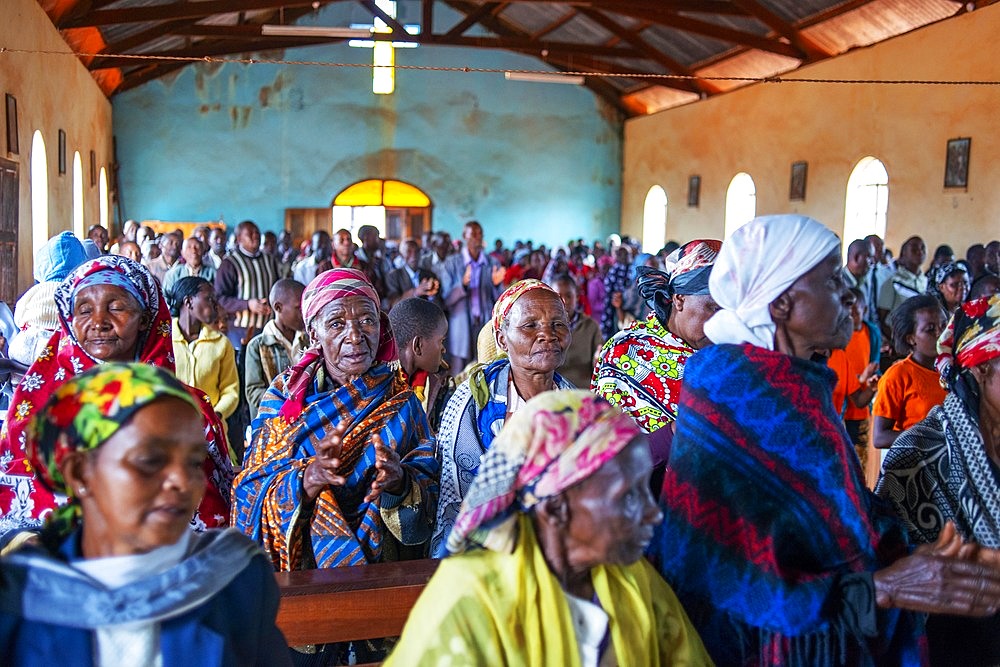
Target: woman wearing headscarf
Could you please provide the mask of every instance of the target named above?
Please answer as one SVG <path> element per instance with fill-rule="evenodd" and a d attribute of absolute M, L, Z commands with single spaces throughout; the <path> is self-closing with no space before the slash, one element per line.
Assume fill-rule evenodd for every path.
<path fill-rule="evenodd" d="M 438 468 L 433 456 L 433 442 L 424 410 L 402 375 L 387 364 L 397 356 L 387 318 L 379 312 L 379 300 L 367 276 L 359 270 L 339 268 L 319 274 L 306 288 L 302 297 L 304 319 L 312 344 L 295 365 L 274 379 L 252 424 L 252 441 L 236 483 L 233 524 L 263 546 L 278 571 L 335 567 L 421 557 L 430 534 Z"/>
<path fill-rule="evenodd" d="M 718 309 L 709 292 L 709 277 L 722 242 L 715 240 L 693 240 L 674 251 L 667 259 L 667 272 L 642 266 L 638 271 L 638 290 L 652 311 L 647 318 L 618 333 L 605 343 L 591 383 L 591 389 L 632 417 L 644 433 L 655 434 L 650 439 L 653 449 L 654 469 L 662 469 L 669 454 L 671 425 L 675 420 L 686 361 L 695 351 L 710 343 L 704 332 L 704 324 Z"/>
<path fill-rule="evenodd" d="M 654 555 L 716 663 L 730 665 L 844 665 L 919 664 L 927 662 L 921 612 L 948 612 L 975 615 L 994 613 L 1000 605 L 1000 553 L 963 543 L 950 526 L 935 544 L 919 547 L 910 556 L 900 522 L 879 513 L 880 505 L 865 487 L 862 472 L 832 399 L 835 375 L 823 362 L 824 354 L 847 343 L 851 330 L 837 236 L 815 220 L 798 215 L 762 216 L 741 227 L 723 244 L 709 281 L 711 295 L 722 309 L 705 324 L 705 332 L 715 344 L 697 352 L 687 363 L 675 434 L 660 501 L 666 517 L 654 542 Z"/>
<path fill-rule="evenodd" d="M 65 231 L 49 239 L 35 254 L 33 275 L 36 282 L 16 303 L 14 313 L 14 323 L 20 332 L 9 341 L 9 357 L 24 367 L 30 366 L 42 351 L 53 333 L 59 328 L 59 320 L 54 297 L 55 291 L 63 279 L 88 258 L 82 244 L 72 232 Z M 22 374 L 15 372 L 12 383 L 16 386 L 20 382 Z"/>
<path fill-rule="evenodd" d="M 475 368 L 450 398 L 443 415 L 438 435 L 438 458 L 441 462 L 441 491 L 431 548 L 431 557 L 446 556 L 446 543 L 462 502 L 479 469 L 482 457 L 488 450 L 508 419 L 533 397 L 548 390 L 574 388 L 555 371 L 563 363 L 571 335 L 568 316 L 559 294 L 540 280 L 526 279 L 514 284 L 503 293 L 494 305 L 492 318 L 494 339 L 501 357 L 487 366 Z"/>
<path fill-rule="evenodd" d="M 174 372 L 174 361 L 170 336 L 170 315 L 157 282 L 144 266 L 120 256 L 105 255 L 81 264 L 59 284 L 53 295 L 61 327 L 51 337 L 16 389 L 3 431 L 0 435 L 0 461 L 6 461 L 4 483 L 0 485 L 0 534 L 39 527 L 48 513 L 65 500 L 36 485 L 35 472 L 24 455 L 25 428 L 55 390 L 67 380 L 93 366 L 107 362 L 143 362 Z M 203 468 L 208 484 L 202 503 L 191 520 L 195 529 L 227 525 L 233 473 L 220 421 L 202 392 L 190 389 L 202 410 L 207 445 Z"/>
<path fill-rule="evenodd" d="M 1000 297 L 995 296 L 965 303 L 954 315 L 939 341 L 938 367 L 948 391 L 943 404 L 932 408 L 924 420 L 900 434 L 886 454 L 876 494 L 890 501 L 916 543 L 935 542 L 947 522 L 953 522 L 961 536 L 991 548 L 1000 548 L 1000 450 L 997 435 L 1000 431 Z M 980 621 L 932 617 L 927 626 L 933 664 L 987 665 L 1000 663 L 1000 620 L 993 618 Z"/>
<path fill-rule="evenodd" d="M 207 484 L 201 468 L 205 445 L 198 400 L 168 372 L 147 364 L 106 363 L 70 379 L 53 392 L 26 429 L 26 449 L 39 483 L 69 501 L 52 515 L 36 545 L 24 547 L 0 561 L 0 651 L 5 665 L 111 666 L 116 665 L 280 665 L 288 663 L 288 648 L 275 624 L 279 594 L 268 562 L 253 543 L 234 530 L 194 533 L 187 528 Z"/>
<path fill-rule="evenodd" d="M 644 436 L 629 417 L 596 396 L 580 390 L 546 392 L 531 399 L 509 422 L 487 452 L 446 544 L 453 556 L 443 561 L 418 601 L 388 665 L 500 665 L 592 667 L 599 665 L 708 665 L 712 664 L 672 590 L 641 555 L 661 517 L 649 490 L 651 462 Z"/>
<path fill-rule="evenodd" d="M 949 316 L 953 315 L 965 301 L 969 294 L 971 286 L 968 267 L 963 261 L 956 262 L 950 261 L 933 268 L 932 280 L 929 284 L 928 292 L 938 298 L 942 306 Z"/>

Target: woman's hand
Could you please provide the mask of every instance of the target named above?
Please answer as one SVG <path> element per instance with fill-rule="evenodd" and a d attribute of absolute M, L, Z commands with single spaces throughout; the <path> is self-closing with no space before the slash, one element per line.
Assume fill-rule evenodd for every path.
<path fill-rule="evenodd" d="M 317 444 L 315 456 L 305 469 L 303 476 L 303 489 L 306 500 L 314 501 L 326 486 L 343 486 L 346 482 L 346 478 L 338 473 L 341 462 L 340 457 L 342 450 L 342 440 L 347 431 L 349 424 L 348 420 L 343 420 Z"/>
<path fill-rule="evenodd" d="M 385 491 L 394 495 L 400 495 L 405 491 L 404 480 L 404 472 L 400 463 L 400 457 L 395 451 L 384 444 L 380 436 L 376 433 L 371 437 L 375 448 L 376 456 L 375 466 L 376 474 L 371 486 L 371 490 L 365 498 L 363 502 L 373 502 Z"/>
<path fill-rule="evenodd" d="M 953 523 L 949 522 L 941 532 L 936 543 L 920 547 L 911 555 L 900 559 L 890 566 L 874 573 L 876 600 L 879 607 L 886 608 L 892 607 L 928 613 L 940 613 L 967 616 L 991 616 L 1000 609 L 1000 553 L 963 542 L 957 534 Z"/>

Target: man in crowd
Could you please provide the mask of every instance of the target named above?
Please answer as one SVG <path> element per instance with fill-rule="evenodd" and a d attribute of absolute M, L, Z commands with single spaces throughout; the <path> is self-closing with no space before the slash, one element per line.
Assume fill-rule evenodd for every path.
<path fill-rule="evenodd" d="M 475 347 L 479 331 L 491 317 L 493 307 L 502 287 L 505 271 L 503 267 L 487 256 L 483 249 L 483 229 L 477 221 L 469 221 L 463 230 L 464 247 L 461 252 L 450 256 L 444 261 L 440 275 L 441 293 L 449 310 L 448 348 L 452 372 L 458 374 L 476 356 Z"/>
<path fill-rule="evenodd" d="M 985 248 L 985 269 L 990 273 L 996 275 L 1000 275 L 1000 241 L 994 240 L 988 243 Z"/>
<path fill-rule="evenodd" d="M 884 328 L 892 311 L 902 303 L 913 296 L 924 294 L 927 289 L 927 277 L 921 271 L 921 266 L 926 259 L 926 246 L 923 240 L 917 236 L 912 236 L 902 246 L 897 263 L 897 268 L 891 279 L 880 287 L 878 302 L 879 316 Z"/>
<path fill-rule="evenodd" d="M 429 246 L 425 248 L 420 264 L 421 268 L 428 270 L 440 276 L 443 270 L 443 265 L 448 256 L 451 254 L 451 247 L 450 236 L 445 232 L 435 232 L 430 238 Z"/>
<path fill-rule="evenodd" d="M 440 285 L 438 278 L 433 272 L 419 267 L 420 247 L 414 239 L 409 239 L 404 242 L 401 250 L 404 261 L 404 266 L 390 272 L 386 279 L 386 289 L 385 300 L 389 309 L 399 301 L 412 297 L 421 297 L 433 301 L 441 306 L 438 296 Z"/>
<path fill-rule="evenodd" d="M 245 373 L 245 388 L 251 419 L 256 417 L 262 398 L 275 377 L 297 361 L 308 344 L 301 307 L 301 300 L 305 285 L 290 279 L 282 279 L 275 283 L 269 294 L 269 299 L 275 314 L 274 318 L 266 323 L 262 332 L 248 343 L 246 352 Z"/>
<path fill-rule="evenodd" d="M 102 254 L 107 252 L 109 237 L 107 229 L 101 225 L 95 224 L 90 227 L 88 231 L 88 238 L 93 241 Z"/>
<path fill-rule="evenodd" d="M 294 279 L 304 285 L 308 285 L 318 274 L 333 268 L 331 259 L 333 252 L 332 242 L 329 233 L 323 230 L 315 231 L 311 240 L 311 254 L 295 264 L 292 271 Z"/>
<path fill-rule="evenodd" d="M 226 253 L 226 232 L 224 228 L 218 227 L 213 227 L 209 236 L 209 246 L 208 258 L 212 265 L 218 270 Z"/>
<path fill-rule="evenodd" d="M 872 303 L 876 301 L 877 295 L 874 291 L 873 279 L 874 249 L 869 241 L 862 239 L 856 239 L 849 244 L 847 253 L 846 264 L 843 270 L 843 277 L 847 288 L 856 288 L 864 294 L 866 303 Z M 868 318 L 872 321 L 877 321 L 877 314 L 871 311 L 875 309 L 869 309 Z"/>
<path fill-rule="evenodd" d="M 173 295 L 174 287 L 181 278 L 192 276 L 200 277 L 214 283 L 216 271 L 214 266 L 203 262 L 205 247 L 197 237 L 193 236 L 184 241 L 181 252 L 184 263 L 177 263 L 167 271 L 162 282 L 163 290 L 169 300 Z"/>
<path fill-rule="evenodd" d="M 162 284 L 166 274 L 177 262 L 179 258 L 182 234 L 177 230 L 164 234 L 160 239 L 159 245 L 160 249 L 160 255 L 154 259 L 147 259 L 146 266 L 157 279 Z"/>
<path fill-rule="evenodd" d="M 341 229 L 334 233 L 334 254 L 331 260 L 334 266 L 338 268 L 352 268 L 367 272 L 367 264 L 360 259 L 355 255 L 353 239 L 350 232 L 345 229 Z"/>
<path fill-rule="evenodd" d="M 975 283 L 978 279 L 982 277 L 987 273 L 986 266 L 986 249 L 984 245 L 978 243 L 970 246 L 966 252 L 965 261 L 969 268 L 969 278 L 971 283 Z"/>
<path fill-rule="evenodd" d="M 232 319 L 229 329 L 229 339 L 237 350 L 242 349 L 248 329 L 260 332 L 272 314 L 268 301 L 269 292 L 279 278 L 277 262 L 270 256 L 261 251 L 261 235 L 255 223 L 248 220 L 240 223 L 236 229 L 237 248 L 225 256 L 216 272 L 215 287 L 219 302 Z"/>
<path fill-rule="evenodd" d="M 367 272 L 378 295 L 384 295 L 386 291 L 385 279 L 394 268 L 391 262 L 387 257 L 382 247 L 382 241 L 377 228 L 371 225 L 363 225 L 358 230 L 358 237 L 361 242 L 361 247 L 355 254 L 369 267 Z"/>

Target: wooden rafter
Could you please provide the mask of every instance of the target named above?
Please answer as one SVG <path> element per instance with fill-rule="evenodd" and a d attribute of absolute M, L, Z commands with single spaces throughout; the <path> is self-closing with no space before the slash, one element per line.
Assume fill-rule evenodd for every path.
<path fill-rule="evenodd" d="M 56 27 L 61 29 L 132 23 L 163 21 L 178 19 L 201 19 L 210 16 L 251 10 L 304 7 L 311 7 L 317 2 L 321 5 L 342 0 L 207 0 L 202 2 L 182 2 L 166 4 L 91 11 L 73 20 L 62 22 Z"/>
<path fill-rule="evenodd" d="M 358 4 L 367 9 L 373 16 L 382 20 L 391 30 L 393 35 L 399 38 L 408 34 L 404 26 L 397 21 L 396 19 L 385 12 L 376 4 L 374 0 L 358 0 Z"/>
<path fill-rule="evenodd" d="M 504 2 L 486 2 L 474 11 L 468 14 L 462 19 L 444 35 L 444 39 L 460 36 L 467 30 L 477 23 L 484 17 L 489 14 L 496 16 L 510 3 Z"/>
<path fill-rule="evenodd" d="M 610 32 L 617 37 L 636 48 L 647 58 L 663 66 L 671 73 L 689 76 L 694 74 L 687 67 L 651 45 L 640 36 L 638 32 L 621 25 L 600 11 L 588 8 L 580 8 L 580 13 Z M 711 94 L 719 91 L 713 86 L 694 80 L 689 80 L 686 86 L 686 90 L 699 94 Z"/>
<path fill-rule="evenodd" d="M 733 3 L 742 8 L 748 13 L 767 25 L 778 34 L 783 36 L 801 52 L 803 60 L 809 62 L 829 57 L 835 54 L 821 47 L 775 13 L 763 6 L 756 0 L 732 0 Z"/>
<path fill-rule="evenodd" d="M 570 21 L 578 15 L 575 9 L 571 9 L 559 18 L 553 21 L 539 30 L 531 34 L 532 39 L 540 39 L 558 29 Z"/>

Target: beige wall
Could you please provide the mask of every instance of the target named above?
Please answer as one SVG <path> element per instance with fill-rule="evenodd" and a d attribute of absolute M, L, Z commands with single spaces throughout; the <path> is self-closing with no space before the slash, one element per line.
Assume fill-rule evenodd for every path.
<path fill-rule="evenodd" d="M 683 242 L 695 237 L 723 237 L 726 191 L 733 176 L 743 170 L 755 179 L 758 214 L 797 212 L 815 217 L 842 235 L 844 222 L 846 183 L 856 163 L 868 154 L 883 160 L 889 175 L 888 244 L 896 251 L 908 235 L 921 234 L 931 252 L 938 243 L 951 243 L 960 256 L 971 243 L 1000 238 L 1000 95 L 1000 86 L 899 86 L 780 83 L 754 85 L 728 94 L 625 123 L 622 232 L 641 237 L 644 196 L 652 185 L 660 184 L 668 194 L 667 238 Z M 1000 5 L 995 5 L 791 73 L 802 78 L 966 79 L 1000 81 L 1000 60 L 993 45 L 1000 30 Z M 968 191 L 942 188 L 947 139 L 972 137 Z M 789 201 L 790 164 L 801 160 L 809 162 L 806 201 Z M 701 207 L 687 207 L 687 183 L 690 174 L 702 175 Z"/>
<path fill-rule="evenodd" d="M 72 228 L 73 202 L 73 157 L 75 150 L 81 153 L 84 177 L 84 220 L 86 227 L 99 221 L 98 185 L 90 186 L 89 154 L 92 149 L 96 154 L 98 172 L 103 165 L 110 172 L 112 137 L 111 105 L 80 61 L 74 56 L 8 53 L 0 55 L 0 92 L 14 95 L 17 99 L 19 146 L 19 155 L 7 153 L 4 114 L 0 109 L 0 156 L 18 163 L 20 192 L 19 207 L 18 279 L 20 292 L 32 284 L 32 245 L 30 167 L 32 140 L 35 130 L 41 131 L 45 144 L 48 168 L 49 200 L 48 235 Z M 0 21 L 0 44 L 12 49 L 30 49 L 71 53 L 70 49 L 41 8 L 36 0 L 2 0 L 4 21 Z M 66 174 L 58 175 L 58 129 L 66 132 Z"/>

